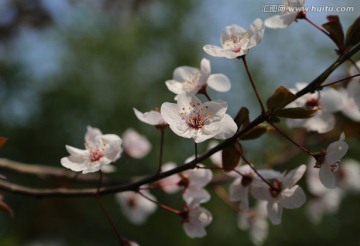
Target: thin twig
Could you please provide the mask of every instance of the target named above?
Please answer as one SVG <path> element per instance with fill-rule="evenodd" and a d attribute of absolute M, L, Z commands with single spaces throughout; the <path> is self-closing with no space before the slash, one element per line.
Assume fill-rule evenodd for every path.
<path fill-rule="evenodd" d="M 254 83 L 248 67 L 247 64 L 245 56 L 241 56 L 243 63 L 249 79 L 252 87 L 254 91 L 258 101 L 260 105 L 262 114 L 265 114 L 265 109 L 261 99 L 258 91 Z"/>

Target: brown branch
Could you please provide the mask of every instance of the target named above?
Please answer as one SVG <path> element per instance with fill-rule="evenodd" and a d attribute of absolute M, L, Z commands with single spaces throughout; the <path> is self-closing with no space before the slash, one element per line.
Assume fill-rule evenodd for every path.
<path fill-rule="evenodd" d="M 3 158 L 0 158 L 0 170 L 6 170 L 23 174 L 29 175 L 33 175 L 37 176 L 42 179 L 52 179 L 54 178 L 68 180 L 73 180 L 95 184 L 98 183 L 98 175 L 94 174 L 86 174 L 76 173 L 60 167 L 53 167 L 41 165 L 22 163 L 7 159 Z M 129 181 L 119 180 L 114 180 L 104 176 L 103 184 L 123 184 Z"/>

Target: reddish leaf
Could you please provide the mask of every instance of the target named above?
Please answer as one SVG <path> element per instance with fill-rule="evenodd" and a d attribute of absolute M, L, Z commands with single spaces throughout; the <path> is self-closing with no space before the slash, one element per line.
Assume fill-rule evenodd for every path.
<path fill-rule="evenodd" d="M 344 50 L 344 34 L 343 29 L 338 16 L 327 16 L 328 22 L 322 25 L 329 33 L 330 37 L 334 42 L 337 46 L 340 52 Z"/>
<path fill-rule="evenodd" d="M 291 92 L 285 87 L 283 86 L 279 86 L 274 93 L 267 101 L 267 105 L 268 109 L 273 109 L 271 110 L 275 111 L 279 110 L 283 108 L 288 104 L 296 99 L 295 95 Z"/>
<path fill-rule="evenodd" d="M 237 114 L 234 120 L 238 127 L 239 129 L 241 126 L 246 127 L 249 123 L 249 111 L 246 107 L 242 107 Z"/>
<path fill-rule="evenodd" d="M 240 140 L 249 140 L 256 139 L 260 137 L 267 132 L 267 127 L 264 125 L 258 125 L 247 132 L 240 137 Z"/>
<path fill-rule="evenodd" d="M 227 172 L 232 171 L 238 164 L 240 160 L 242 152 L 242 148 L 239 142 L 237 141 L 231 145 L 223 149 L 222 154 L 222 160 L 223 170 Z"/>
<path fill-rule="evenodd" d="M 347 49 L 349 49 L 353 46 L 357 45 L 360 41 L 360 18 L 359 16 L 349 28 L 347 31 L 346 36 L 345 45 Z"/>
<path fill-rule="evenodd" d="M 302 119 L 311 118 L 319 109 L 319 107 L 310 108 L 306 107 L 298 107 L 294 108 L 287 108 L 280 110 L 275 113 L 274 114 L 279 117 L 289 118 L 294 119 Z"/>

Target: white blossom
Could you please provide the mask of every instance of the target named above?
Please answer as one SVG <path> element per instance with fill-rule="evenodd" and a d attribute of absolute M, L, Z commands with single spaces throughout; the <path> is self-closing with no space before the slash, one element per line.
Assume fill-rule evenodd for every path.
<path fill-rule="evenodd" d="M 123 147 L 127 155 L 133 158 L 141 159 L 147 155 L 151 149 L 151 145 L 150 143 L 145 136 L 141 135 L 137 132 L 131 128 L 129 128 L 124 132 L 122 137 L 123 141 Z"/>
<path fill-rule="evenodd" d="M 304 10 L 303 6 L 305 2 L 305 0 L 287 0 L 283 2 L 283 4 L 278 6 L 278 7 L 282 6 L 283 10 L 281 15 L 275 15 L 268 18 L 264 21 L 265 26 L 269 28 L 285 28 L 287 27 L 296 20 L 300 12 L 301 13 L 305 13 Z"/>
<path fill-rule="evenodd" d="M 197 206 L 195 207 L 188 207 L 183 216 L 184 218 L 182 223 L 186 234 L 191 238 L 201 238 L 205 236 L 207 234 L 205 228 L 207 226 L 211 223 L 212 219 L 212 216 L 210 212 L 206 209 L 202 207 Z"/>
<path fill-rule="evenodd" d="M 115 161 L 119 158 L 122 151 L 121 145 L 122 141 L 120 137 L 114 134 L 110 134 L 102 135 L 101 131 L 96 128 L 88 127 L 87 132 L 85 136 L 85 150 L 80 149 L 66 145 L 66 148 L 70 155 L 61 159 L 61 164 L 65 167 L 77 172 L 81 172 L 84 174 L 98 171 L 110 163 Z"/>
<path fill-rule="evenodd" d="M 115 196 L 116 200 L 120 205 L 124 215 L 126 217 L 134 224 L 143 224 L 149 216 L 156 211 L 157 205 L 139 194 L 135 192 L 131 191 L 127 191 L 125 192 L 117 193 Z M 156 201 L 156 198 L 146 190 L 142 190 L 141 193 L 152 200 Z"/>
<path fill-rule="evenodd" d="M 316 167 L 320 168 L 319 175 L 320 180 L 324 186 L 330 189 L 336 188 L 336 182 L 334 174 L 338 169 L 340 161 L 346 153 L 348 149 L 348 145 L 345 141 L 345 135 L 346 134 L 342 133 L 338 141 L 331 143 L 327 148 L 325 152 L 320 154 L 317 160 Z"/>
<path fill-rule="evenodd" d="M 238 216 L 238 227 L 243 230 L 249 230 L 250 238 L 253 243 L 258 246 L 262 245 L 268 235 L 267 209 L 266 208 L 267 203 L 264 201 L 258 201 L 255 208 L 247 211 L 241 211 Z"/>
<path fill-rule="evenodd" d="M 328 189 L 323 185 L 319 179 L 319 168 L 313 168 L 315 164 L 314 158 L 311 158 L 309 162 L 307 171 L 306 180 L 308 187 L 309 192 L 314 196 L 310 199 L 307 204 L 307 215 L 312 223 L 317 224 L 321 222 L 322 218 L 325 214 L 332 214 L 336 213 L 340 205 L 343 196 L 343 192 L 340 188 L 332 189 Z"/>
<path fill-rule="evenodd" d="M 331 131 L 335 126 L 335 118 L 334 113 L 341 110 L 342 104 L 342 98 L 341 93 L 336 90 L 332 88 L 327 88 L 318 93 L 322 94 L 320 95 L 317 93 L 311 94 L 307 94 L 297 99 L 293 102 L 288 105 L 287 108 L 300 107 L 307 107 L 313 109 L 318 109 L 312 117 L 307 119 L 287 119 L 287 123 L 288 127 L 292 128 L 297 127 L 301 127 L 307 129 L 307 131 L 315 131 L 319 133 L 325 133 Z M 291 93 L 295 93 L 303 88 L 308 84 L 304 83 L 297 83 L 295 89 L 291 89 Z"/>
<path fill-rule="evenodd" d="M 231 201 L 240 201 L 240 210 L 248 210 L 249 206 L 248 195 L 253 185 L 263 185 L 264 181 L 262 181 L 256 173 L 252 169 L 249 165 L 245 164 L 236 168 L 237 172 L 237 177 L 234 181 L 230 186 L 229 191 L 229 197 Z M 281 174 L 275 171 L 271 170 L 267 170 L 258 170 L 258 172 L 263 178 L 268 179 L 272 179 L 277 178 L 281 176 Z"/>
<path fill-rule="evenodd" d="M 343 161 L 342 162 L 337 173 L 337 179 L 338 183 L 337 183 L 340 188 L 347 192 L 360 192 L 360 163 L 357 161 L 352 159 L 348 159 Z"/>
<path fill-rule="evenodd" d="M 189 206 L 193 207 L 210 200 L 210 195 L 204 188 L 212 179 L 213 176 L 211 170 L 203 168 L 204 166 L 200 164 L 197 164 L 201 167 L 184 171 L 180 175 L 185 189 L 183 193 L 183 199 Z"/>
<path fill-rule="evenodd" d="M 243 28 L 239 26 L 234 24 L 229 26 L 226 26 L 222 34 L 221 39 L 221 43 L 222 47 L 217 46 L 213 45 L 205 45 L 203 48 L 205 52 L 212 56 L 219 57 L 225 57 L 231 59 L 240 57 L 248 53 L 249 49 L 259 44 L 263 38 L 265 26 L 261 19 L 255 19 L 247 31 Z"/>
<path fill-rule="evenodd" d="M 160 182 L 161 187 L 166 193 L 171 194 L 176 192 L 180 190 L 180 183 L 182 179 L 179 174 L 176 174 L 172 175 L 162 179 Z M 162 166 L 162 171 L 165 172 L 173 169 L 178 166 L 173 162 L 168 162 L 163 165 Z"/>
<path fill-rule="evenodd" d="M 187 94 L 180 94 L 178 99 L 177 104 L 164 102 L 161 107 L 161 115 L 169 125 L 172 131 L 178 135 L 187 138 L 192 138 L 197 144 L 210 138 L 225 139 L 234 135 L 237 129 L 236 123 L 234 121 L 229 115 L 225 113 L 227 109 L 227 103 L 222 101 L 212 101 L 203 103 L 195 96 L 185 93 Z"/>
<path fill-rule="evenodd" d="M 301 207 L 306 201 L 306 197 L 304 192 L 301 187 L 295 184 L 301 179 L 306 169 L 306 165 L 302 165 L 297 168 L 285 174 L 281 177 L 279 179 L 275 179 L 271 187 L 265 184 L 261 186 L 252 186 L 252 193 L 255 198 L 259 200 L 265 200 L 268 202 L 267 207 L 268 214 L 270 221 L 274 224 L 280 224 L 281 222 L 282 212 L 283 208 L 293 209 Z"/>
<path fill-rule="evenodd" d="M 342 102 L 341 112 L 346 116 L 352 120 L 356 122 L 360 122 L 360 107 L 359 109 L 360 103 L 360 86 L 359 82 L 355 81 L 351 81 L 349 85 L 348 85 L 346 89 L 342 88 L 338 89 L 339 93 L 341 94 Z M 357 98 L 355 97 L 358 92 L 359 96 L 359 99 L 355 99 Z"/>
<path fill-rule="evenodd" d="M 192 67 L 184 66 L 179 67 L 175 69 L 172 80 L 168 80 L 165 82 L 168 89 L 177 95 L 184 93 L 190 93 L 196 95 L 200 90 L 204 89 L 208 86 L 217 91 L 221 92 L 225 92 L 231 89 L 231 85 L 230 81 L 228 77 L 222 74 L 211 74 L 211 68 L 209 60 L 204 58 L 201 62 L 201 70 Z M 174 98 L 177 99 L 177 96 Z"/>

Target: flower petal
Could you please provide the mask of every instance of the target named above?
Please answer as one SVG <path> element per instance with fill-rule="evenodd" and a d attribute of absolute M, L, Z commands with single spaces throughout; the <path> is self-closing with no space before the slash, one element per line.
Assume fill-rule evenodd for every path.
<path fill-rule="evenodd" d="M 253 22 L 250 26 L 248 31 L 249 37 L 249 41 L 246 48 L 249 49 L 259 44 L 263 38 L 264 34 L 265 28 L 263 21 L 260 19 L 258 18 L 253 21 Z"/>
<path fill-rule="evenodd" d="M 206 53 L 212 56 L 217 57 L 223 57 L 231 59 L 237 58 L 237 57 L 242 55 L 246 52 L 244 51 L 237 53 L 230 50 L 227 50 L 222 48 L 218 46 L 212 45 L 205 45 L 203 48 Z"/>
<path fill-rule="evenodd" d="M 331 170 L 330 166 L 326 165 L 322 165 L 320 166 L 319 177 L 321 182 L 326 188 L 330 189 L 334 189 L 336 188 L 336 184 L 334 175 L 332 171 Z"/>
<path fill-rule="evenodd" d="M 340 161 L 347 152 L 349 147 L 347 143 L 345 141 L 341 140 L 334 142 L 329 145 L 326 151 L 325 159 L 324 163 L 325 163 L 328 165 L 330 165 Z"/>
<path fill-rule="evenodd" d="M 304 174 L 306 170 L 306 165 L 303 164 L 298 167 L 299 168 L 294 169 L 286 174 L 283 180 L 282 179 L 282 184 L 283 188 L 290 188 L 296 184 L 302 177 Z"/>
<path fill-rule="evenodd" d="M 135 114 L 138 119 L 143 122 L 152 125 L 157 125 L 164 124 L 165 122 L 162 117 L 159 111 L 153 111 L 142 113 L 135 108 L 133 108 Z"/>
<path fill-rule="evenodd" d="M 227 114 L 225 114 L 223 118 L 222 118 L 220 122 L 220 127 L 221 125 L 220 132 L 213 138 L 220 139 L 226 139 L 231 137 L 235 134 L 237 130 L 237 126 L 232 117 Z"/>
<path fill-rule="evenodd" d="M 192 80 L 197 74 L 201 74 L 200 73 L 199 69 L 192 67 L 186 66 L 182 66 L 175 69 L 173 75 L 174 80 L 181 82 L 186 81 L 192 81 Z"/>
<path fill-rule="evenodd" d="M 106 147 L 104 151 L 105 156 L 111 161 L 115 161 L 119 158 L 122 151 L 121 145 L 122 143 L 122 139 L 118 136 L 114 134 L 108 134 L 101 136 L 101 139 L 104 145 L 105 143 Z M 99 146 L 100 148 L 103 146 Z"/>
<path fill-rule="evenodd" d="M 265 26 L 269 28 L 284 28 L 288 27 L 291 23 L 295 21 L 297 14 L 297 12 L 290 12 L 292 13 L 288 13 L 280 15 L 275 15 L 268 18 L 264 21 Z"/>
<path fill-rule="evenodd" d="M 211 197 L 210 195 L 205 189 L 196 187 L 188 187 L 183 194 L 183 198 L 187 205 L 191 207 L 195 207 L 199 205 L 200 203 L 204 203 L 209 201 Z"/>
<path fill-rule="evenodd" d="M 225 92 L 230 90 L 231 86 L 230 79 L 229 81 L 228 77 L 222 74 L 213 74 L 211 75 L 210 75 L 207 81 L 208 86 L 217 91 L 221 92 Z"/>
<path fill-rule="evenodd" d="M 272 201 L 270 203 L 269 201 L 267 206 L 268 214 L 270 220 L 272 224 L 276 225 L 281 223 L 282 212 L 282 208 L 283 207 L 279 206 L 279 203 Z"/>
<path fill-rule="evenodd" d="M 165 80 L 166 87 L 167 85 L 168 90 L 176 94 L 180 94 L 185 92 L 185 91 L 183 87 L 183 83 L 181 82 L 179 82 L 175 80 L 167 80 L 166 82 Z"/>
<path fill-rule="evenodd" d="M 293 209 L 301 207 L 305 202 L 306 200 L 306 196 L 302 188 L 297 185 L 296 185 L 289 189 L 284 189 L 281 193 L 281 198 L 279 202 L 282 207 L 290 209 Z"/>
<path fill-rule="evenodd" d="M 191 238 L 200 238 L 205 236 L 206 234 L 204 227 L 210 224 L 212 220 L 212 216 L 210 212 L 206 209 L 201 207 L 195 207 L 197 208 L 190 209 L 188 216 L 187 222 L 183 223 L 183 227 L 187 235 Z"/>
<path fill-rule="evenodd" d="M 201 61 L 201 75 L 202 79 L 206 79 L 210 74 L 211 72 L 211 68 L 210 61 L 208 59 L 204 58 Z"/>

